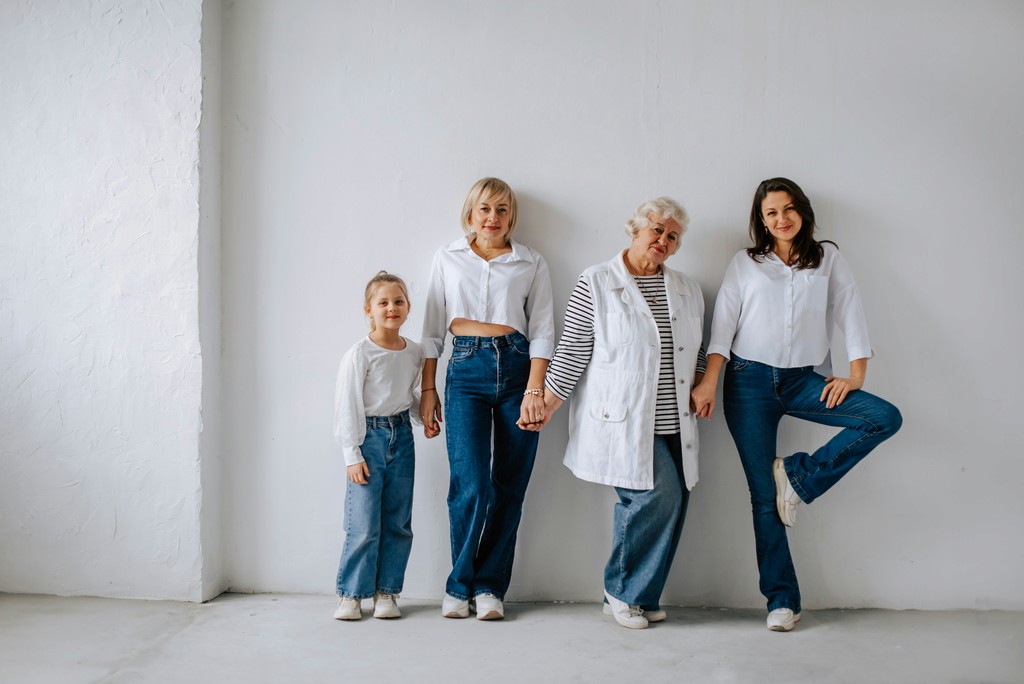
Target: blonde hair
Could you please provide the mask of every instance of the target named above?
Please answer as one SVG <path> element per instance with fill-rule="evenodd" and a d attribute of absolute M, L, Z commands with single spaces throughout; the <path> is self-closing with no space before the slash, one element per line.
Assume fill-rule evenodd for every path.
<path fill-rule="evenodd" d="M 517 219 L 517 202 L 516 195 L 508 184 L 499 178 L 488 177 L 479 180 L 471 188 L 464 203 L 461 216 L 461 225 L 467 236 L 472 234 L 470 219 L 474 208 L 481 200 L 502 199 L 507 199 L 509 206 L 509 223 L 508 238 L 513 234 Z"/>
<path fill-rule="evenodd" d="M 664 219 L 674 219 L 680 226 L 680 236 L 686 232 L 690 219 L 686 210 L 677 202 L 669 197 L 663 196 L 643 203 L 637 209 L 633 217 L 626 222 L 626 233 L 632 238 L 636 237 L 637 233 L 641 230 L 648 228 L 651 224 L 648 214 L 653 213 Z"/>
<path fill-rule="evenodd" d="M 408 290 L 406 285 L 402 278 L 384 270 L 380 270 L 373 276 L 367 284 L 365 290 L 364 311 L 368 313 L 370 309 L 370 302 L 379 287 L 385 284 L 395 284 L 399 286 L 405 295 L 407 302 L 409 299 Z M 371 316 L 369 323 L 371 332 L 375 331 L 375 324 Z"/>

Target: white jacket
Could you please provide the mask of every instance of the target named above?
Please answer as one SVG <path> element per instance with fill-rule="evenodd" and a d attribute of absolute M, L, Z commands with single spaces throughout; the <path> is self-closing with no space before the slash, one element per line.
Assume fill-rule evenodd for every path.
<path fill-rule="evenodd" d="M 660 358 L 660 340 L 656 322 L 636 283 L 625 267 L 620 253 L 608 262 L 588 268 L 580 277 L 587 280 L 594 305 L 594 348 L 592 357 L 570 400 L 569 437 L 564 463 L 579 479 L 631 489 L 647 490 L 653 488 L 653 451 L 654 421 Z M 704 303 L 700 286 L 680 272 L 663 267 L 672 329 L 683 469 L 687 489 L 692 489 L 698 480 L 698 435 L 695 416 L 689 411 L 689 396 L 694 380 L 696 362 L 702 339 Z"/>

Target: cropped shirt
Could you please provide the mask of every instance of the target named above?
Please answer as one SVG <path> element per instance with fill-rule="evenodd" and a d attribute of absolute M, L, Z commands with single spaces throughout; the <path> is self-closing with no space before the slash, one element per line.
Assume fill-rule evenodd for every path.
<path fill-rule="evenodd" d="M 453 320 L 460 318 L 512 327 L 530 340 L 530 358 L 550 358 L 554 350 L 554 320 L 551 282 L 547 265 L 540 253 L 520 243 L 509 240 L 512 251 L 487 261 L 472 251 L 471 243 L 475 235 L 465 238 L 460 238 L 435 253 L 428 286 L 421 343 L 427 358 L 438 358 L 442 355 L 446 335 Z"/>

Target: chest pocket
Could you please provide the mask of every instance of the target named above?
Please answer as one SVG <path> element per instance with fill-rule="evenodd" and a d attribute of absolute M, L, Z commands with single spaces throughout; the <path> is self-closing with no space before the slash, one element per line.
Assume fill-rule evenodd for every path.
<path fill-rule="evenodd" d="M 601 330 L 599 334 L 603 334 L 604 340 L 609 346 L 619 346 L 628 344 L 632 342 L 635 336 L 635 328 L 636 322 L 632 315 L 624 313 L 606 313 L 601 315 Z"/>

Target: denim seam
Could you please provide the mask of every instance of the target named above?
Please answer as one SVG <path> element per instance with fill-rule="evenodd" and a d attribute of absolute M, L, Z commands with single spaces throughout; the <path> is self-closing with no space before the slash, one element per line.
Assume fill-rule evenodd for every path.
<path fill-rule="evenodd" d="M 860 431 L 860 435 L 835 454 L 833 458 L 822 466 L 818 466 L 814 471 L 804 473 L 795 477 L 785 468 L 791 484 L 796 492 L 805 503 L 811 503 L 815 498 L 808 495 L 801 484 L 802 480 L 820 471 L 826 466 L 838 461 L 844 454 L 862 441 L 878 431 L 878 426 L 865 417 L 852 414 L 840 414 L 809 411 L 802 411 L 798 412 L 791 412 L 790 415 L 801 418 L 805 415 L 815 416 L 822 415 L 836 415 L 863 420 L 871 426 L 871 431 Z M 854 428 L 844 427 L 843 431 Z M 833 439 L 843 432 L 839 432 Z"/>

